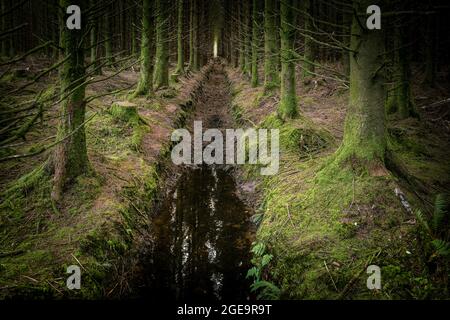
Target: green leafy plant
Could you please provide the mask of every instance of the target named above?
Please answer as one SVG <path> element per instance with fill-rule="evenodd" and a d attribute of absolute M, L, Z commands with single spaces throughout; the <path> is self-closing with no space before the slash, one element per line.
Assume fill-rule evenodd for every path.
<path fill-rule="evenodd" d="M 270 282 L 264 279 L 264 272 L 268 267 L 273 258 L 273 255 L 266 253 L 267 246 L 262 242 L 253 243 L 252 251 L 253 255 L 252 263 L 255 265 L 247 271 L 247 278 L 253 278 L 253 283 L 251 286 L 251 292 L 257 293 L 257 299 L 272 300 L 276 300 L 280 298 L 281 291 L 277 286 Z"/>
<path fill-rule="evenodd" d="M 419 209 L 416 213 L 417 220 L 419 221 L 424 230 L 432 251 L 429 257 L 430 261 L 439 257 L 447 259 L 450 257 L 449 221 L 449 214 L 448 195 L 442 194 L 438 194 L 435 200 L 433 213 L 431 219 L 428 219 Z"/>

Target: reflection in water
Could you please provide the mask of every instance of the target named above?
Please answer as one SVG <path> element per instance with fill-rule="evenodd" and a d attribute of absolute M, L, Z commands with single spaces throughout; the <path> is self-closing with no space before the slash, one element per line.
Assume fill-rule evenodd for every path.
<path fill-rule="evenodd" d="M 202 167 L 185 171 L 178 181 L 176 187 L 165 200 L 158 215 L 153 219 L 152 240 L 147 249 L 145 271 L 146 284 L 144 295 L 160 299 L 196 299 L 207 300 L 230 299 L 247 299 L 249 284 L 245 277 L 246 273 L 250 266 L 250 251 L 251 237 L 249 217 L 249 209 L 236 195 L 235 183 L 232 177 L 221 169 L 213 167 Z"/>

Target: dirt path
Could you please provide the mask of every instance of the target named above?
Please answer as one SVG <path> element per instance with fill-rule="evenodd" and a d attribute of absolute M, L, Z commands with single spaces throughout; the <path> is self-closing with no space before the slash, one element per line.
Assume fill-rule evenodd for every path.
<path fill-rule="evenodd" d="M 203 129 L 213 128 L 222 129 L 233 128 L 235 124 L 230 112 L 231 97 L 227 83 L 224 67 L 222 64 L 216 62 L 203 89 L 203 94 L 202 98 L 196 106 L 195 111 L 189 124 L 190 129 L 194 121 L 203 121 Z"/>

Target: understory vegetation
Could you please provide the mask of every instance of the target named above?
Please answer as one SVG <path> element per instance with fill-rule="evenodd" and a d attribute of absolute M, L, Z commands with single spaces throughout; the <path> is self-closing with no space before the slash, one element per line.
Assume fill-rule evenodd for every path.
<path fill-rule="evenodd" d="M 393 122 L 389 127 L 389 151 L 388 168 L 362 168 L 355 158 L 343 163 L 336 161 L 340 136 L 325 129 L 316 119 L 321 107 L 315 101 L 325 98 L 324 104 L 342 103 L 341 93 L 323 98 L 323 87 L 299 89 L 304 94 L 298 97 L 301 105 L 314 105 L 302 117 L 282 123 L 273 112 L 267 110 L 271 100 L 276 98 L 250 86 L 235 71 L 229 70 L 234 92 L 233 115 L 245 125 L 266 128 L 279 128 L 281 151 L 280 171 L 277 176 L 261 179 L 254 168 L 248 167 L 244 178 L 260 180 L 258 189 L 262 199 L 254 219 L 259 226 L 253 251 L 255 267 L 249 271 L 249 277 L 255 280 L 254 289 L 265 299 L 428 299 L 441 297 L 447 293 L 448 265 L 448 195 L 430 190 L 445 190 L 449 180 L 448 157 L 443 155 L 441 146 L 445 144 L 424 124 L 416 120 Z M 367 275 L 366 270 L 369 265 L 380 265 L 382 277 L 382 291 L 368 291 L 366 285 Z M 435 228 L 444 234 L 436 236 L 428 225 L 429 221 L 435 221 Z M 433 144 L 426 143 L 433 138 Z"/>

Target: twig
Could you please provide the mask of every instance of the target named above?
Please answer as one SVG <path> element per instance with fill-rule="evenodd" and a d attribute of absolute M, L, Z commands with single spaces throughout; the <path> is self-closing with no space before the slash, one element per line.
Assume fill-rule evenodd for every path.
<path fill-rule="evenodd" d="M 370 263 L 371 265 L 371 263 L 375 257 L 379 256 L 381 252 L 381 249 L 377 252 L 369 259 L 368 260 L 364 266 L 348 283 L 344 288 L 340 294 L 338 300 L 342 300 L 345 295 L 349 289 L 350 289 L 353 284 L 359 277 L 367 268 Z"/>
<path fill-rule="evenodd" d="M 5 252 L 0 252 L 0 258 L 8 257 L 13 256 L 19 255 L 25 252 L 24 250 L 15 250 L 17 251 Z"/>
<path fill-rule="evenodd" d="M 26 154 L 21 154 L 0 158 L 0 162 L 2 162 L 10 160 L 22 158 L 35 156 L 40 154 L 66 140 L 76 133 L 78 130 L 84 126 L 95 117 L 98 113 L 95 113 L 88 119 L 78 127 L 69 134 L 66 136 L 46 146 L 45 146 L 34 152 Z"/>
<path fill-rule="evenodd" d="M 51 283 L 49 280 L 46 280 L 46 281 L 51 287 L 57 291 L 62 295 L 63 295 L 62 291 L 57 288 L 53 285 Z"/>
<path fill-rule="evenodd" d="M 327 265 L 326 261 L 324 259 L 324 264 L 327 271 L 329 275 L 334 287 L 335 287 L 336 291 L 339 292 L 339 291 L 331 274 Z"/>
<path fill-rule="evenodd" d="M 35 279 L 25 275 L 23 275 L 23 277 L 28 279 L 36 283 L 40 282 L 39 281 Z"/>
<path fill-rule="evenodd" d="M 290 222 L 293 227 L 295 227 L 292 221 L 292 220 L 289 208 L 289 204 L 288 203 L 286 204 L 288 216 Z"/>

